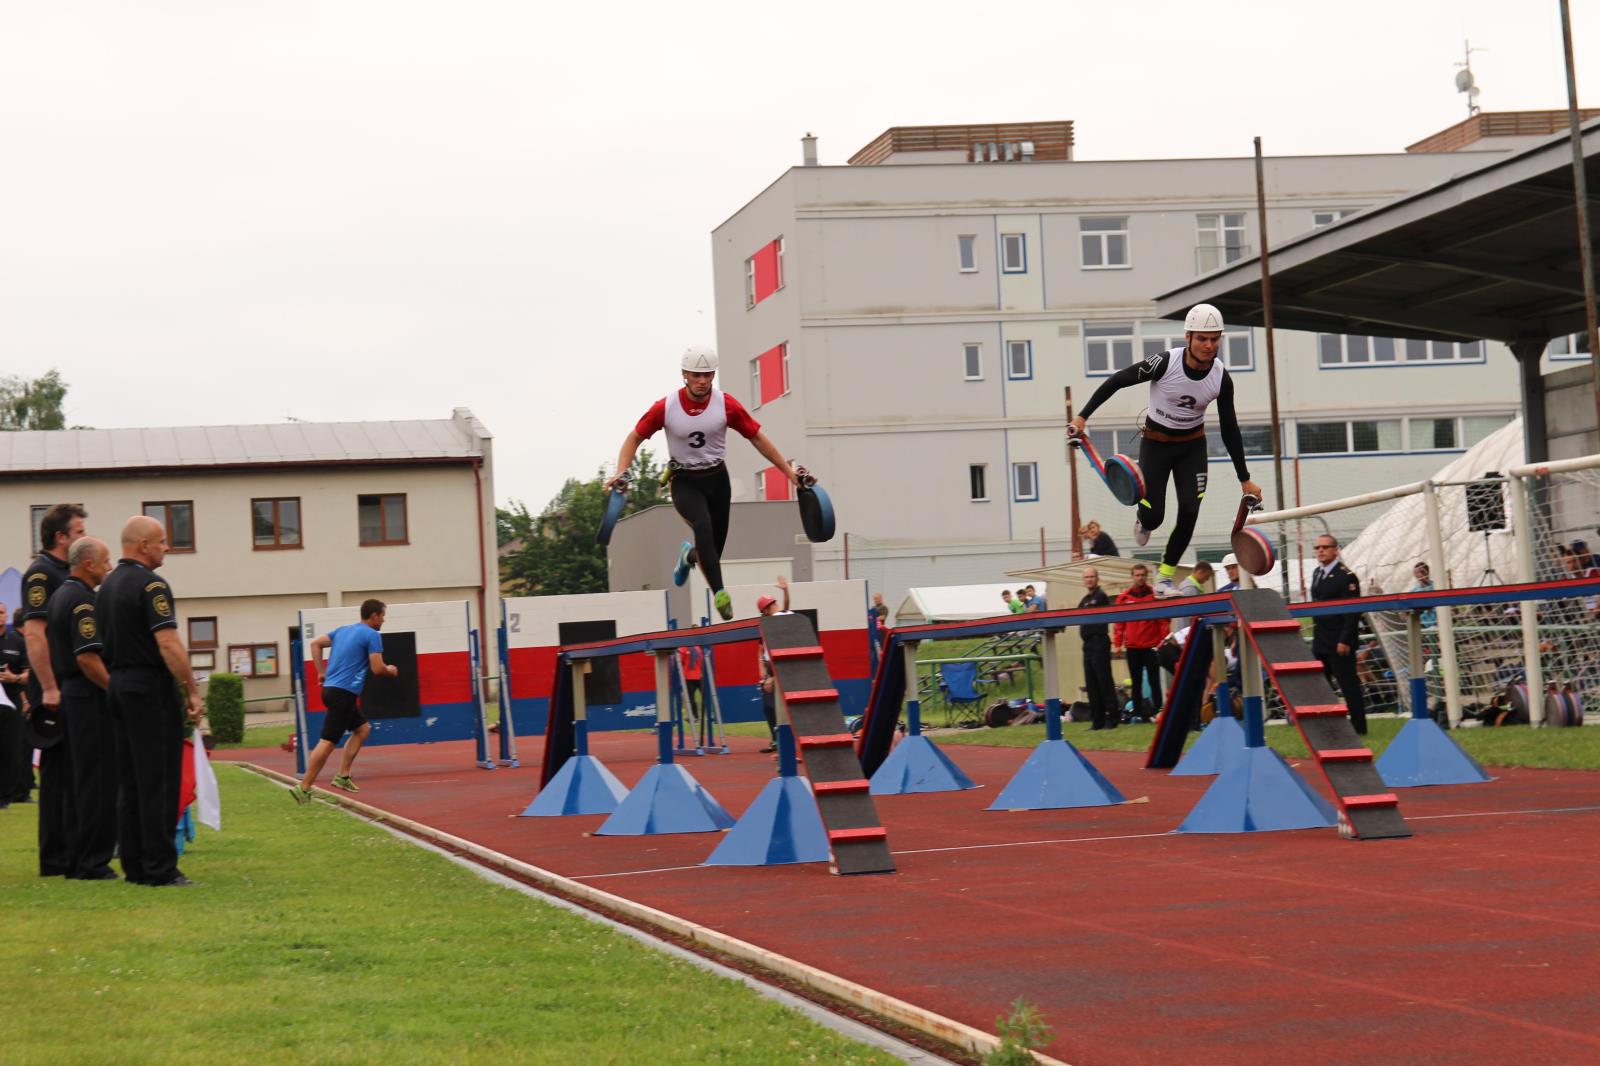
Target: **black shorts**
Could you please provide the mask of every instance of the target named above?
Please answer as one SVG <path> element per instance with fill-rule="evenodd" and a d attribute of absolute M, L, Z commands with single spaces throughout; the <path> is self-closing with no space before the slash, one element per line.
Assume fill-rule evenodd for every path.
<path fill-rule="evenodd" d="M 357 694 L 338 688 L 323 688 L 322 699 L 327 709 L 319 739 L 337 744 L 346 732 L 354 732 L 368 721 L 359 709 Z"/>

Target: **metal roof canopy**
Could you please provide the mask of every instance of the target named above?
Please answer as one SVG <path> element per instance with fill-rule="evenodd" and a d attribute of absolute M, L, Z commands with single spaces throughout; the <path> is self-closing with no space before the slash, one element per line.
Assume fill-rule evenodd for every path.
<path fill-rule="evenodd" d="M 1509 344 L 1522 366 L 1522 395 L 1531 462 L 1545 459 L 1543 395 L 1538 372 L 1539 358 L 1550 338 L 1586 329 L 1569 134 L 1561 134 L 1285 243 L 1270 253 L 1273 327 L 1314 332 L 1435 340 L 1496 340 Z M 1158 316 L 1178 319 L 1196 302 L 1216 304 L 1230 324 L 1264 325 L 1259 257 L 1252 257 L 1156 297 Z M 1600 188 L 1600 119 L 1581 127 L 1586 179 L 1591 189 Z M 1591 242 L 1600 230 L 1600 205 L 1591 193 Z"/>

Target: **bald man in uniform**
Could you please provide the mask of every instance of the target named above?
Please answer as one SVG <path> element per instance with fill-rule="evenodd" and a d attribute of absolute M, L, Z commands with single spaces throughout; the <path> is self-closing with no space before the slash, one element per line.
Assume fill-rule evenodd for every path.
<path fill-rule="evenodd" d="M 108 546 L 97 538 L 85 536 L 74 543 L 68 553 L 69 575 L 47 602 L 47 627 L 53 670 L 60 690 L 72 775 L 72 833 L 74 864 L 66 877 L 83 880 L 117 880 L 110 864 L 116 845 L 116 813 L 115 736 L 104 693 L 109 683 L 97 619 L 95 591 L 112 568 Z"/>
<path fill-rule="evenodd" d="M 121 536 L 122 558 L 100 587 L 96 612 L 109 672 L 109 705 L 116 730 L 118 786 L 118 848 L 124 876 L 131 883 L 160 887 L 193 884 L 178 868 L 175 840 L 185 722 L 198 723 L 204 708 L 183 642 L 178 635 L 175 600 L 169 584 L 156 574 L 168 549 L 165 527 L 153 518 L 137 514 L 126 522 Z"/>

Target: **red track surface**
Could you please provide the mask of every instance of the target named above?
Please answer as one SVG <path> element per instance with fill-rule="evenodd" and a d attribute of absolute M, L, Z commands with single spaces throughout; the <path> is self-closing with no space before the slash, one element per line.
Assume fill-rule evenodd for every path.
<path fill-rule="evenodd" d="M 713 836 L 593 837 L 601 818 L 517 818 L 536 793 L 540 742 L 522 739 L 520 769 L 477 770 L 468 743 L 367 749 L 358 761 L 361 800 L 611 892 L 676 914 L 986 1030 L 1018 995 L 1037 1003 L 1058 1035 L 1048 1052 L 1073 1063 L 1600 1062 L 1600 774 L 1502 768 L 1493 784 L 1401 790 L 1401 807 L 1417 834 L 1409 840 L 1346 842 L 1332 830 L 1223 836 L 1170 834 L 1211 781 L 1142 770 L 1139 753 L 1091 753 L 1092 760 L 1134 802 L 1112 808 L 1006 813 L 983 811 L 1027 754 L 1025 749 L 947 748 L 981 790 L 878 799 L 900 872 L 860 879 L 830 876 L 824 864 L 741 869 L 698 867 L 717 842 Z M 691 772 L 737 816 L 775 768 L 752 739 L 734 738 L 734 755 L 684 759 Z M 593 737 L 592 750 L 628 785 L 638 780 L 654 755 L 653 735 L 615 734 Z M 222 754 L 293 772 L 291 754 L 256 749 Z"/>

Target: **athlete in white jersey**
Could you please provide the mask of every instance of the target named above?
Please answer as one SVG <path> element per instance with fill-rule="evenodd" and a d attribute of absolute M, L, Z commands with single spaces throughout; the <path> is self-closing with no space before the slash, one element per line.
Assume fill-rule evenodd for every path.
<path fill-rule="evenodd" d="M 630 469 L 640 443 L 664 428 L 668 444 L 670 489 L 674 507 L 693 531 L 693 540 L 682 543 L 673 580 L 681 587 L 693 566 L 698 564 L 714 594 L 715 608 L 724 620 L 732 617 L 731 600 L 723 585 L 720 560 L 728 535 L 732 488 L 725 463 L 727 430 L 731 428 L 739 432 L 793 484 L 798 481 L 795 468 L 762 432 L 760 426 L 736 399 L 712 387 L 719 362 L 712 349 L 688 349 L 682 359 L 683 388 L 653 404 L 624 441 L 617 460 L 618 476 L 607 481 L 606 488 L 626 487 L 625 472 Z"/>
<path fill-rule="evenodd" d="M 1159 596 L 1178 595 L 1174 579 L 1177 565 L 1190 542 L 1207 485 L 1207 448 L 1204 423 L 1206 411 L 1213 402 L 1218 406 L 1220 433 L 1245 495 L 1261 496 L 1261 488 L 1250 479 L 1233 401 L 1233 382 L 1218 358 L 1223 328 L 1222 316 L 1214 306 L 1200 303 L 1190 310 L 1185 319 L 1186 346 L 1159 353 L 1142 362 L 1116 372 L 1101 385 L 1070 426 L 1071 434 L 1082 434 L 1088 417 L 1118 390 L 1147 381 L 1150 387 L 1149 403 L 1140 446 L 1139 463 L 1147 494 L 1137 507 L 1134 538 L 1141 547 L 1148 542 L 1150 532 L 1163 522 L 1167 480 L 1173 478 L 1179 512 L 1162 557 L 1156 590 Z"/>

